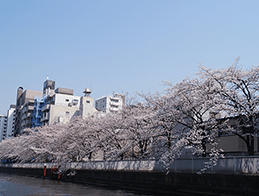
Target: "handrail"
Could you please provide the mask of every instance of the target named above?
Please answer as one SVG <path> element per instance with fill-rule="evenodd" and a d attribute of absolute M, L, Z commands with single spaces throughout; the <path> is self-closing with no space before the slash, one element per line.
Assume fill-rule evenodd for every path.
<path fill-rule="evenodd" d="M 193 157 L 191 158 L 186 158 L 176 159 L 170 164 L 166 166 L 161 162 L 157 160 L 129 160 L 107 161 L 97 161 L 75 162 L 70 162 L 66 164 L 65 169 L 75 169 L 98 170 L 110 170 L 145 171 L 166 171 L 166 167 L 171 172 L 184 172 L 189 173 L 198 172 L 205 168 L 206 164 L 209 160 L 209 158 L 203 158 Z M 214 173 L 244 174 L 249 174 L 254 175 L 259 174 L 259 156 L 247 157 L 249 156 L 240 156 L 238 157 L 230 157 L 222 158 L 218 159 L 217 165 L 209 167 L 205 172 Z M 28 168 L 42 168 L 46 165 L 46 168 L 50 168 L 54 165 L 58 165 L 55 163 L 1 163 L 0 167 Z"/>

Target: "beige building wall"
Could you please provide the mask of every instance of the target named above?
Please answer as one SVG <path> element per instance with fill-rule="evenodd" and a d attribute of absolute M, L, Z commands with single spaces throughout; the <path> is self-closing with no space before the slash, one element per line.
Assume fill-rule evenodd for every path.
<path fill-rule="evenodd" d="M 79 116 L 84 117 L 94 114 L 94 113 L 98 111 L 94 108 L 94 99 L 91 97 L 82 96 L 82 97 L 65 94 L 55 94 L 53 97 L 53 104 L 48 104 L 42 108 L 43 114 L 43 118 L 42 116 L 41 122 L 43 122 L 43 125 L 49 125 L 59 123 L 66 123 L 70 121 L 71 119 Z"/>
<path fill-rule="evenodd" d="M 71 107 L 56 105 L 50 105 L 49 120 L 49 124 L 61 123 L 65 123 L 69 122 L 70 119 L 74 117 L 79 115 L 79 112 L 78 107 Z"/>
<path fill-rule="evenodd" d="M 32 116 L 34 101 L 35 97 L 41 97 L 42 95 L 42 91 L 38 91 L 32 90 L 26 89 L 28 90 L 23 91 L 23 88 L 19 87 L 17 93 L 16 111 L 15 126 L 15 131 L 14 135 L 21 134 L 25 128 L 31 128 L 32 126 Z"/>
<path fill-rule="evenodd" d="M 93 114 L 97 112 L 97 111 L 94 107 L 94 99 L 91 97 L 81 97 L 80 99 L 80 103 L 79 116 L 85 117 Z"/>

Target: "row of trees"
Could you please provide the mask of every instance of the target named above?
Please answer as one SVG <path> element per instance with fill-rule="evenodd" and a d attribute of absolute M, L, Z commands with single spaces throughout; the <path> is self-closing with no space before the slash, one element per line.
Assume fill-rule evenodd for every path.
<path fill-rule="evenodd" d="M 200 66 L 200 71 L 195 79 L 186 78 L 177 84 L 163 82 L 166 88 L 162 93 L 150 94 L 137 94 L 144 99 L 143 104 L 129 104 L 117 113 L 110 113 L 103 116 L 98 115 L 74 119 L 68 123 L 40 127 L 36 130 L 26 130 L 26 134 L 0 142 L 0 158 L 4 160 L 8 159 L 13 161 L 24 162 L 30 161 L 41 162 L 56 162 L 65 163 L 73 161 L 90 160 L 101 158 L 105 160 L 142 159 L 158 159 L 166 163 L 171 162 L 175 157 L 180 156 L 183 151 L 187 149 L 198 156 L 210 156 L 212 161 L 216 161 L 220 154 L 221 149 L 218 149 L 217 137 L 219 132 L 235 134 L 245 141 L 249 155 L 253 155 L 254 151 L 253 147 L 254 137 L 258 132 L 258 111 L 259 65 L 245 71 L 237 67 L 238 58 L 233 65 L 223 69 L 213 70 Z M 236 126 L 229 126 L 228 120 L 235 117 Z M 214 118 L 220 114 L 220 118 Z"/>

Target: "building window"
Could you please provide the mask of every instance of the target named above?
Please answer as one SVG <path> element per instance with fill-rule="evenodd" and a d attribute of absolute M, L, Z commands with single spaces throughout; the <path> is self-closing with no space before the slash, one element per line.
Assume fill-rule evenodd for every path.
<path fill-rule="evenodd" d="M 72 101 L 74 106 L 76 106 L 78 103 L 78 101 L 79 100 L 75 99 Z"/>
<path fill-rule="evenodd" d="M 69 102 L 69 99 L 65 99 L 66 102 Z"/>
<path fill-rule="evenodd" d="M 86 101 L 86 103 L 90 103 L 90 101 Z"/>

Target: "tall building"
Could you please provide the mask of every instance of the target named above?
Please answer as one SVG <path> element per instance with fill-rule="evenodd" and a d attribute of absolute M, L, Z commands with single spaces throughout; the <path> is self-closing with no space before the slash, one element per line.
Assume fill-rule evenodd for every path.
<path fill-rule="evenodd" d="M 18 87 L 17 94 L 16 108 L 15 110 L 16 114 L 15 121 L 15 130 L 14 135 L 23 133 L 23 129 L 53 124 L 58 123 L 65 123 L 69 121 L 73 118 L 78 116 L 85 117 L 93 114 L 98 111 L 94 107 L 94 99 L 90 96 L 91 92 L 88 88 L 84 90 L 85 96 L 74 96 L 74 90 L 65 88 L 60 88 L 55 89 L 55 81 L 47 79 L 43 85 L 43 91 L 24 90 L 24 92 L 22 87 Z"/>
<path fill-rule="evenodd" d="M 48 125 L 58 123 L 65 123 L 69 121 L 72 117 L 77 116 L 78 116 L 78 112 L 80 103 L 80 98 L 79 96 L 75 96 L 73 95 L 73 91 L 72 89 L 62 88 L 57 88 L 54 95 L 48 95 L 46 98 L 46 103 L 43 107 L 42 109 L 43 115 L 41 119 L 42 125 Z"/>
<path fill-rule="evenodd" d="M 6 137 L 7 125 L 7 116 L 3 115 L 0 115 L 0 141 L 1 141 Z"/>
<path fill-rule="evenodd" d="M 33 117 L 32 120 L 32 127 L 37 127 L 42 125 L 41 119 L 43 115 L 42 108 L 46 103 L 44 102 L 46 102 L 46 98 L 44 97 L 40 98 L 35 98 L 34 101 Z"/>
<path fill-rule="evenodd" d="M 55 81 L 49 80 L 47 79 L 43 85 L 43 96 L 34 100 L 34 104 L 33 117 L 32 121 L 33 127 L 48 125 L 59 123 L 65 123 L 71 120 L 72 118 L 80 116 L 84 117 L 92 114 L 98 111 L 94 107 L 94 101 L 92 97 L 90 97 L 91 92 L 88 88 L 84 90 L 85 96 L 74 96 L 74 90 L 66 88 L 60 88 L 60 87 L 55 90 Z"/>
<path fill-rule="evenodd" d="M 7 111 L 7 131 L 5 139 L 6 137 L 6 139 L 10 138 L 14 136 L 15 123 L 16 111 L 15 113 L 16 107 L 16 105 L 10 105 L 10 107 Z"/>
<path fill-rule="evenodd" d="M 35 97 L 42 97 L 42 91 L 36 91 L 27 89 L 24 92 L 22 87 L 19 87 L 17 91 L 16 109 L 15 128 L 15 132 L 14 134 L 15 136 L 22 133 L 25 128 L 31 128 L 32 126 L 32 122 L 34 105 L 34 101 Z"/>
<path fill-rule="evenodd" d="M 95 102 L 95 108 L 99 111 L 105 112 L 106 113 L 111 112 L 115 112 L 120 110 L 125 104 L 125 95 L 120 94 L 116 94 L 113 96 L 109 96 L 109 95 L 98 98 Z"/>
<path fill-rule="evenodd" d="M 55 89 L 55 81 L 47 79 L 43 84 L 43 96 L 40 98 L 35 98 L 34 103 L 33 117 L 32 122 L 32 127 L 37 127 L 42 125 L 46 123 L 42 120 L 43 116 L 44 112 L 43 114 L 42 108 L 47 104 L 47 101 L 50 102 L 53 97 L 55 93 L 54 91 Z"/>
<path fill-rule="evenodd" d="M 14 131 L 15 116 L 15 112 L 16 106 L 14 105 L 10 105 L 10 107 L 7 111 L 7 116 L 3 115 L 0 115 L 0 141 L 1 141 L 5 139 L 9 139 L 7 138 L 13 137 Z"/>

